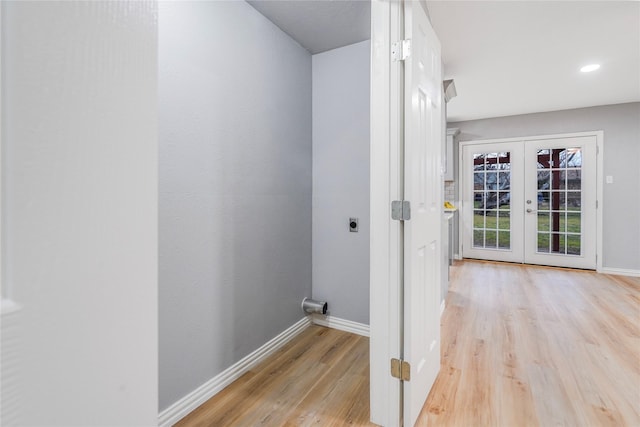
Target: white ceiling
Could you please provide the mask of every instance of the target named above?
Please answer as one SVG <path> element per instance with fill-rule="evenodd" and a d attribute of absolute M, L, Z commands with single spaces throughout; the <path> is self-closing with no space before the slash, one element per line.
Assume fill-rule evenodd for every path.
<path fill-rule="evenodd" d="M 442 54 L 445 67 L 444 78 L 454 78 L 458 94 L 448 105 L 448 121 L 456 121 L 640 101 L 640 1 L 427 1 L 431 19 L 442 45 Z M 313 54 L 369 39 L 370 31 L 370 1 L 316 0 L 249 0 L 250 4 Z M 595 62 L 602 64 L 601 70 L 585 74 L 578 71 L 581 66 Z"/>
<path fill-rule="evenodd" d="M 611 104 L 640 101 L 640 3 L 609 1 L 548 2 L 544 1 L 512 2 L 465 1 L 430 1 L 428 5 L 432 23 L 442 45 L 442 55 L 445 66 L 444 78 L 454 78 L 458 95 L 448 105 L 448 120 L 453 121 L 512 115 Z M 601 63 L 601 69 L 591 73 L 581 73 L 578 68 L 589 63 Z"/>
<path fill-rule="evenodd" d="M 247 0 L 251 5 L 262 14 L 295 40 L 312 54 L 318 53 L 370 39 L 370 2 L 366 0 L 285 0 Z"/>

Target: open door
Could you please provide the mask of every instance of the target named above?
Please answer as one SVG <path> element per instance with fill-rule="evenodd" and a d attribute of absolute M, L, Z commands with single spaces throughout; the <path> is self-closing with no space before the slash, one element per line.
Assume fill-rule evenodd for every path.
<path fill-rule="evenodd" d="M 371 136 L 370 169 L 371 177 L 370 334 L 370 397 L 371 421 L 384 427 L 414 426 L 440 368 L 440 271 L 442 210 L 441 159 L 443 133 L 441 65 L 440 46 L 423 7 L 419 2 L 405 1 L 372 0 Z M 411 206 L 411 219 L 395 220 L 392 214 L 392 201 L 408 201 Z M 402 381 L 392 375 L 401 377 L 408 373 L 411 378 Z M 402 216 L 406 218 L 404 209 L 400 209 Z"/>
<path fill-rule="evenodd" d="M 404 381 L 403 390 L 404 427 L 414 426 L 440 368 L 440 317 L 441 229 L 443 210 L 441 181 L 442 113 L 442 81 L 440 45 L 421 2 L 405 2 L 405 39 L 410 40 L 410 53 L 405 60 L 405 78 L 404 199 L 411 202 L 411 219 L 404 222 L 404 359 L 410 366 L 410 380 Z"/>

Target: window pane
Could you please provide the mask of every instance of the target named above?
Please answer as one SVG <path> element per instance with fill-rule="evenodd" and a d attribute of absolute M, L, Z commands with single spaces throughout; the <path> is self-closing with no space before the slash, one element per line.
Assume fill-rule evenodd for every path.
<path fill-rule="evenodd" d="M 538 233 L 538 252 L 548 253 L 549 251 L 549 234 L 547 233 Z"/>
<path fill-rule="evenodd" d="M 508 211 L 502 211 L 499 213 L 498 220 L 498 228 L 502 230 L 510 230 L 510 212 Z"/>
<path fill-rule="evenodd" d="M 581 253 L 581 236 L 579 235 L 567 235 L 567 254 L 576 255 L 580 255 Z"/>
<path fill-rule="evenodd" d="M 567 188 L 570 190 L 582 190 L 581 183 L 581 169 L 571 169 L 566 171 L 567 181 Z"/>
<path fill-rule="evenodd" d="M 498 247 L 501 249 L 510 249 L 510 232 L 506 231 L 499 231 L 498 234 Z"/>
<path fill-rule="evenodd" d="M 565 163 L 567 168 L 581 168 L 582 164 L 582 156 L 581 149 L 577 148 L 566 148 L 566 159 Z"/>
<path fill-rule="evenodd" d="M 558 231 L 563 233 L 567 231 L 566 226 L 566 212 L 560 212 L 559 215 L 559 227 Z"/>
<path fill-rule="evenodd" d="M 540 231 L 549 231 L 550 218 L 550 214 L 547 212 L 543 213 L 538 213 L 538 219 L 537 230 Z"/>
<path fill-rule="evenodd" d="M 549 204 L 550 196 L 550 192 L 544 191 L 540 191 L 537 196 L 538 210 L 549 210 L 550 206 Z"/>
<path fill-rule="evenodd" d="M 484 228 L 484 211 L 480 210 L 475 210 L 474 213 L 474 228 Z"/>
<path fill-rule="evenodd" d="M 484 192 L 474 192 L 474 208 L 481 208 L 483 205 L 484 196 Z"/>
<path fill-rule="evenodd" d="M 580 210 L 581 204 L 581 192 L 575 191 L 569 191 L 571 192 L 567 192 L 567 209 L 572 210 Z"/>
<path fill-rule="evenodd" d="M 475 172 L 474 175 L 474 190 L 479 191 L 484 191 L 484 182 L 485 178 L 484 177 L 484 173 L 480 172 Z"/>
<path fill-rule="evenodd" d="M 509 170 L 510 168 L 510 153 L 508 152 L 500 152 L 502 153 L 498 153 L 498 160 L 500 165 L 500 169 L 503 170 Z"/>
<path fill-rule="evenodd" d="M 473 235 L 473 246 L 476 247 L 482 247 L 484 246 L 483 233 L 485 233 L 481 230 L 474 230 Z"/>
<path fill-rule="evenodd" d="M 497 229 L 497 210 L 489 210 L 485 211 L 485 228 L 488 229 Z"/>
<path fill-rule="evenodd" d="M 495 191 L 490 191 L 485 194 L 484 208 L 487 209 L 497 209 L 497 192 Z"/>
<path fill-rule="evenodd" d="M 497 176 L 497 172 L 487 172 L 486 174 L 485 185 L 485 189 L 490 190 L 497 190 L 498 188 Z"/>
<path fill-rule="evenodd" d="M 566 193 L 563 191 L 555 191 L 557 192 L 552 192 L 551 207 L 552 210 L 566 210 Z"/>
<path fill-rule="evenodd" d="M 564 235 L 559 233 L 552 233 L 550 237 L 551 238 L 550 243 L 550 249 L 552 253 L 564 254 L 565 250 Z"/>
<path fill-rule="evenodd" d="M 499 172 L 498 177 L 499 185 L 499 189 L 505 191 L 509 190 L 510 188 L 510 172 Z"/>
<path fill-rule="evenodd" d="M 544 149 L 546 150 L 539 150 L 538 153 L 538 160 L 537 158 L 538 165 L 538 169 L 547 169 L 551 167 L 549 161 L 550 161 L 549 150 Z"/>
<path fill-rule="evenodd" d="M 538 171 L 538 190 L 549 190 L 551 186 L 551 173 L 548 171 Z"/>
<path fill-rule="evenodd" d="M 550 223 L 549 225 L 550 231 L 555 232 L 561 232 L 560 221 L 561 216 L 564 220 L 564 212 L 553 211 L 551 212 L 550 213 Z"/>
<path fill-rule="evenodd" d="M 567 232 L 576 233 L 580 233 L 581 231 L 581 213 L 577 212 L 578 213 L 568 212 L 567 215 Z"/>
<path fill-rule="evenodd" d="M 486 230 L 485 233 L 485 247 L 490 248 L 496 248 L 497 246 L 497 235 L 496 231 Z"/>
<path fill-rule="evenodd" d="M 560 172 L 559 170 L 555 177 L 558 181 L 557 185 L 554 188 L 562 190 L 566 190 L 566 183 L 567 171 L 565 170 L 561 170 Z"/>
<path fill-rule="evenodd" d="M 504 210 L 508 210 L 510 207 L 510 197 L 511 193 L 509 192 L 502 191 L 498 193 L 499 209 Z"/>

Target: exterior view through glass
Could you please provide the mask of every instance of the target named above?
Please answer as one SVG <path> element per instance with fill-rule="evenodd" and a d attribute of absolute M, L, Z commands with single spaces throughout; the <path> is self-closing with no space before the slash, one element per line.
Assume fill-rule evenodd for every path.
<path fill-rule="evenodd" d="M 474 154 L 473 164 L 474 172 L 474 181 L 473 246 L 478 248 L 502 250 L 511 249 L 511 167 L 510 152 L 494 152 L 488 153 Z"/>

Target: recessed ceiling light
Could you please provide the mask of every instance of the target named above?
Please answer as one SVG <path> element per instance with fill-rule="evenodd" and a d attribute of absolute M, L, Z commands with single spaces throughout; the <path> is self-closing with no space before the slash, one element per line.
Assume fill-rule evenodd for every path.
<path fill-rule="evenodd" d="M 588 64 L 590 65 L 583 66 L 580 70 L 580 71 L 585 73 L 594 71 L 600 68 L 600 64 Z"/>

